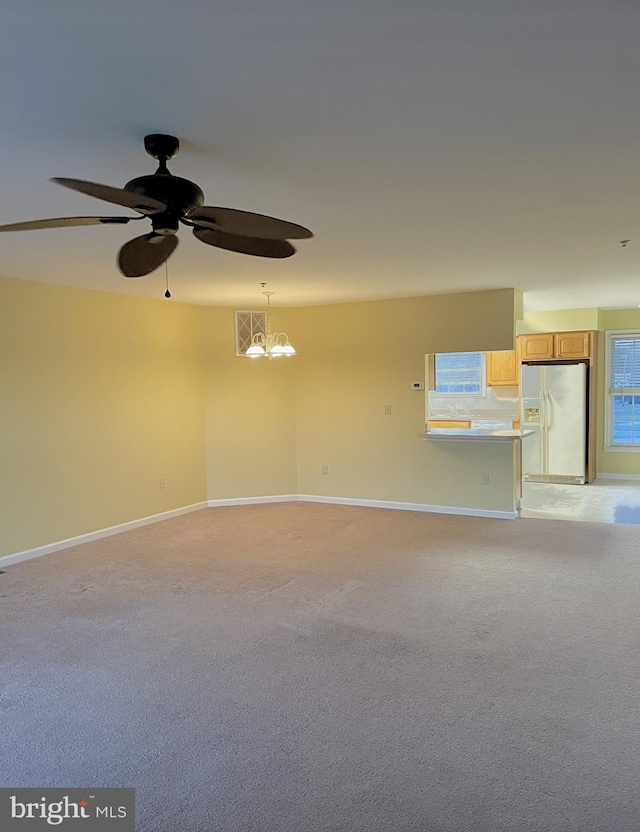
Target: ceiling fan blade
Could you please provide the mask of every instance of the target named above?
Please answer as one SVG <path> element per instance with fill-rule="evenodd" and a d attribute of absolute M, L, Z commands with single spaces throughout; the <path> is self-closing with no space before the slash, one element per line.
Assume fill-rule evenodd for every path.
<path fill-rule="evenodd" d="M 207 206 L 203 206 L 187 217 L 188 221 L 207 228 L 212 228 L 221 232 L 249 237 L 279 240 L 309 238 L 313 236 L 312 232 L 302 226 L 290 222 L 259 214 L 232 209 Z"/>
<path fill-rule="evenodd" d="M 85 226 L 103 224 L 125 224 L 132 220 L 142 219 L 142 217 L 62 217 L 58 218 L 45 219 L 0 225 L 0 232 L 13 231 L 38 230 L 65 227 Z"/>
<path fill-rule="evenodd" d="M 122 189 L 96 183 L 75 179 L 54 177 L 50 180 L 71 189 L 109 202 L 127 207 L 145 215 L 159 213 L 167 210 L 167 206 L 163 202 Z"/>
<path fill-rule="evenodd" d="M 284 240 L 268 239 L 236 235 L 203 228 L 194 228 L 193 233 L 200 240 L 209 245 L 227 250 L 256 256 L 274 258 L 286 258 L 292 256 L 296 250 L 291 244 Z"/>
<path fill-rule="evenodd" d="M 124 245 L 120 250 L 118 256 L 118 265 L 122 273 L 127 277 L 141 277 L 149 274 L 161 265 L 171 255 L 178 245 L 178 238 L 174 235 L 159 235 L 152 232 L 135 238 Z"/>

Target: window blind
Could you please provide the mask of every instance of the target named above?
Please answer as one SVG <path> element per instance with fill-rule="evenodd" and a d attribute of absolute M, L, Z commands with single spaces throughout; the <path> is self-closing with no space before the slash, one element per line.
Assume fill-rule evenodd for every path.
<path fill-rule="evenodd" d="M 484 389 L 484 352 L 460 352 L 458 353 L 443 353 L 435 355 L 435 392 L 442 393 L 481 393 Z"/>
<path fill-rule="evenodd" d="M 609 382 L 610 392 L 631 392 L 640 394 L 640 334 L 634 335 L 611 336 L 610 343 L 610 355 Z"/>
<path fill-rule="evenodd" d="M 608 373 L 610 428 L 610 445 L 640 445 L 640 333 L 625 333 L 625 334 L 609 336 L 609 360 Z"/>

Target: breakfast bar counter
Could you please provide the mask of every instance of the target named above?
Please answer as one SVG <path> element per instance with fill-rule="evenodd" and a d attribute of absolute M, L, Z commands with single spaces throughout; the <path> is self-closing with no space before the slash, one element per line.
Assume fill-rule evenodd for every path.
<path fill-rule="evenodd" d="M 528 436 L 534 435 L 534 430 L 520 430 L 508 429 L 500 430 L 481 428 L 434 428 L 429 431 L 418 434 L 419 437 L 428 441 L 471 441 L 494 442 L 516 442 Z"/>

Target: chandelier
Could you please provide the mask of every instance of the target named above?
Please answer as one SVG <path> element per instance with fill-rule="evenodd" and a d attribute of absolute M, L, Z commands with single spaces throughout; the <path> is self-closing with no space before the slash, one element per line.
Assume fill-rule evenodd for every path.
<path fill-rule="evenodd" d="M 258 333 L 253 336 L 251 344 L 246 351 L 246 355 L 253 358 L 264 356 L 271 358 L 296 355 L 296 351 L 290 343 L 286 333 L 272 332 L 271 328 L 270 309 L 270 297 L 275 292 L 265 291 L 262 293 L 267 297 L 266 334 Z"/>

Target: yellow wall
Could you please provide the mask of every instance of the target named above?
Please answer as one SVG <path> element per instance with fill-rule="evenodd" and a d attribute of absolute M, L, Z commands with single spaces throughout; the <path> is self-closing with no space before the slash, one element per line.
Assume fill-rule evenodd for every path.
<path fill-rule="evenodd" d="M 575 309 L 556 310 L 543 312 L 530 312 L 524 313 L 523 320 L 517 324 L 517 334 L 524 334 L 542 332 L 555 332 L 589 330 L 595 330 L 599 328 L 599 310 L 595 308 L 579 308 Z"/>
<path fill-rule="evenodd" d="M 598 420 L 598 445 L 597 468 L 598 473 L 630 475 L 640 475 L 640 451 L 623 452 L 619 451 L 608 452 L 604 450 L 605 437 L 604 424 L 604 412 L 607 393 L 605 386 L 606 379 L 605 356 L 606 331 L 617 330 L 640 330 L 640 309 L 621 309 L 619 310 L 600 310 L 599 327 L 603 332 L 600 338 L 599 361 L 600 366 L 598 396 L 599 407 Z"/>
<path fill-rule="evenodd" d="M 206 454 L 208 498 L 214 500 L 242 497 L 296 494 L 295 362 L 298 358 L 256 359 L 236 356 L 234 346 L 234 310 L 227 308 L 205 308 L 204 313 L 205 328 L 204 332 L 207 397 L 206 412 Z M 293 324 L 294 310 L 275 309 L 272 313 L 273 330 L 286 331 L 295 345 L 295 334 Z"/>
<path fill-rule="evenodd" d="M 516 294 L 511 290 L 312 307 L 296 310 L 296 388 L 298 493 L 506 511 L 513 511 L 513 471 L 511 446 L 459 443 L 437 444 L 420 440 L 416 435 L 424 430 L 424 393 L 412 391 L 410 382 L 424 380 L 425 353 L 453 351 L 511 349 L 514 345 L 514 317 Z M 490 473 L 490 486 L 482 486 L 482 473 Z M 385 415 L 385 404 L 391 404 L 391 415 Z M 322 465 L 328 466 L 329 475 L 322 475 Z"/>
<path fill-rule="evenodd" d="M 411 390 L 411 382 L 424 380 L 425 353 L 513 348 L 520 294 L 507 290 L 273 310 L 273 328 L 288 331 L 300 354 L 294 359 L 252 361 L 234 354 L 234 309 L 218 307 L 205 308 L 0 278 L 0 556 L 203 501 L 274 495 L 302 494 L 512 512 L 514 467 L 512 445 L 426 443 L 416 436 L 424 430 L 424 393 Z M 640 329 L 640 310 L 574 309 L 524 315 L 521 331 Z M 603 452 L 604 374 L 599 373 L 599 473 L 640 474 L 640 454 Z M 600 338 L 600 368 L 604 368 L 604 337 Z M 490 475 L 490 486 L 482 486 L 482 474 Z"/>
<path fill-rule="evenodd" d="M 424 393 L 410 390 L 410 382 L 424 379 L 424 353 L 457 350 L 512 348 L 517 292 L 510 290 L 272 311 L 274 329 L 286 330 L 300 351 L 296 359 L 252 360 L 234 355 L 234 310 L 229 308 L 204 308 L 25 281 L 0 279 L 0 557 L 201 501 L 299 493 L 513 511 L 512 446 L 429 445 L 415 436 L 424 429 Z M 491 486 L 480 485 L 483 473 L 490 474 Z M 384 404 L 392 405 L 392 415 L 384 416 Z M 325 463 L 331 469 L 327 477 L 319 473 Z"/>
<path fill-rule="evenodd" d="M 603 309 L 599 310 L 600 314 L 599 321 L 599 328 L 602 330 L 640 330 L 640 309 L 634 308 L 632 309 L 617 309 L 609 310 Z"/>
<path fill-rule="evenodd" d="M 12 553 L 190 504 L 206 499 L 204 436 L 204 387 L 202 379 L 201 309 L 162 300 L 148 300 L 25 281 L 0 279 L 0 555 Z M 165 478 L 166 488 L 160 489 L 160 479 Z"/>

